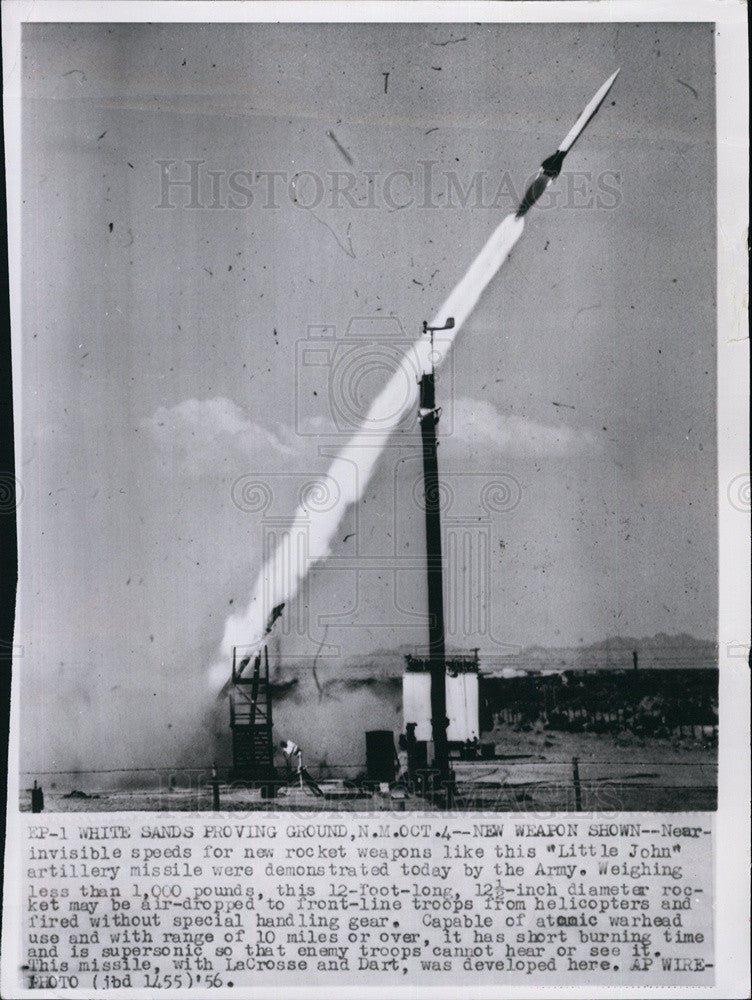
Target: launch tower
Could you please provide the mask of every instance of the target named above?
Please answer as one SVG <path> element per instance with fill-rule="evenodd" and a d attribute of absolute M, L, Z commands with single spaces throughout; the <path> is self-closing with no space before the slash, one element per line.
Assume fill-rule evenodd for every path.
<path fill-rule="evenodd" d="M 232 736 L 233 766 L 232 773 L 233 780 L 257 782 L 272 782 L 276 775 L 273 761 L 272 706 L 269 689 L 268 645 L 264 644 L 254 657 L 252 672 L 247 675 L 243 672 L 249 661 L 248 655 L 238 661 L 238 651 L 234 647 L 230 692 L 230 717 Z"/>

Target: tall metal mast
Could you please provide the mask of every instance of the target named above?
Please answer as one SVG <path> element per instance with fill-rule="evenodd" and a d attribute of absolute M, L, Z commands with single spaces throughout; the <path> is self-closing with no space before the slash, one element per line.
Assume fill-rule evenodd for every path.
<path fill-rule="evenodd" d="M 429 652 L 431 683 L 431 720 L 434 755 L 434 767 L 438 770 L 440 782 L 448 784 L 450 776 L 447 732 L 445 642 L 441 528 L 436 429 L 440 414 L 435 398 L 435 374 L 432 363 L 431 372 L 423 374 L 420 380 L 419 414 L 422 439 L 424 482 L 429 626 Z M 423 334 L 430 333 L 432 345 L 434 331 L 454 328 L 454 318 L 449 318 L 443 327 L 430 327 L 423 321 Z"/>

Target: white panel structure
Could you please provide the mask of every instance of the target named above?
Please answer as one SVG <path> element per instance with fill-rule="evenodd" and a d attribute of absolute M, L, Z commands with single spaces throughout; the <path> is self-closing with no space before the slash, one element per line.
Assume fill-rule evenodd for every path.
<path fill-rule="evenodd" d="M 415 733 L 416 741 L 428 741 L 432 740 L 431 719 L 431 681 L 430 674 L 426 672 L 406 672 L 403 676 L 403 717 L 405 730 L 408 723 L 415 722 L 417 726 Z"/>
<path fill-rule="evenodd" d="M 446 701 L 449 723 L 447 737 L 450 742 L 464 742 L 468 740 L 479 738 L 479 697 L 478 676 L 477 672 L 461 672 L 454 676 L 446 675 Z M 432 740 L 431 717 L 431 678 L 428 672 L 407 671 L 403 676 L 403 717 L 405 728 L 410 721 L 417 724 L 415 735 L 418 741 L 428 741 Z"/>
<path fill-rule="evenodd" d="M 447 735 L 449 742 L 462 742 L 479 738 L 479 693 L 478 674 L 474 672 L 462 672 L 455 676 L 447 675 L 446 682 L 446 694 L 447 716 L 449 720 Z"/>

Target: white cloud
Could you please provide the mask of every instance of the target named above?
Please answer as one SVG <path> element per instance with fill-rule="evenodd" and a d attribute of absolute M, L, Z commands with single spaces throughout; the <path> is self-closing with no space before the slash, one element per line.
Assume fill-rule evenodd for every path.
<path fill-rule="evenodd" d="M 220 396 L 207 400 L 187 399 L 172 407 L 159 407 L 154 415 L 142 421 L 142 425 L 162 451 L 172 456 L 186 474 L 200 475 L 233 468 L 239 461 L 247 465 L 251 460 L 256 466 L 261 456 L 265 464 L 286 459 L 296 454 L 295 436 L 288 428 L 282 427 L 275 433 L 251 421 L 243 410 L 227 398 Z"/>
<path fill-rule="evenodd" d="M 472 452 L 489 450 L 512 457 L 569 457 L 597 452 L 600 447 L 598 439 L 590 429 L 573 427 L 566 424 L 545 424 L 526 417 L 501 413 L 490 401 L 459 397 L 452 404 L 452 433 L 443 438 L 449 448 L 460 446 L 465 453 L 469 448 Z"/>
<path fill-rule="evenodd" d="M 289 467 L 291 461 L 303 467 L 317 465 L 316 456 L 319 435 L 325 436 L 334 429 L 329 418 L 311 417 L 299 430 L 280 422 L 271 430 L 253 421 L 243 409 L 225 397 L 219 396 L 208 400 L 187 399 L 170 408 L 162 406 L 141 423 L 167 460 L 188 476 L 212 475 L 251 468 L 272 473 Z M 444 447 L 462 450 L 463 454 L 492 453 L 512 457 L 569 457 L 596 452 L 600 447 L 598 439 L 589 429 L 573 427 L 563 423 L 547 424 L 524 417 L 502 413 L 488 401 L 459 396 L 452 405 L 452 433 L 444 431 L 441 436 Z"/>

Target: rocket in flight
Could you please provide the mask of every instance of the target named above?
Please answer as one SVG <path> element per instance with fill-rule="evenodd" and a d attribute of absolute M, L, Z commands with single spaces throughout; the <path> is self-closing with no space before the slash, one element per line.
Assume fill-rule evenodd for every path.
<path fill-rule="evenodd" d="M 566 155 L 588 123 L 594 116 L 613 84 L 620 70 L 619 69 L 603 84 L 585 108 L 575 124 L 554 153 L 544 160 L 537 175 L 526 192 L 516 212 L 516 218 L 522 218 L 542 195 L 548 187 L 552 180 L 559 175 Z"/>
<path fill-rule="evenodd" d="M 483 293 L 505 262 L 524 231 L 526 214 L 560 172 L 565 156 L 603 101 L 617 76 L 618 69 L 596 93 L 554 154 L 545 160 L 515 213 L 510 213 L 500 222 L 425 329 L 450 331 L 445 337 L 433 344 L 427 332 L 408 347 L 392 377 L 373 400 L 361 426 L 333 459 L 324 483 L 334 480 L 340 489 L 337 502 L 314 514 L 302 503 L 294 513 L 289 530 L 285 532 L 257 575 L 247 610 L 227 618 L 220 657 L 210 671 L 212 679 L 226 676 L 226 661 L 235 647 L 248 642 L 248 636 L 254 637 L 254 653 L 258 656 L 259 640 L 262 648 L 285 604 L 295 598 L 311 568 L 328 557 L 341 521 L 348 507 L 360 502 L 390 436 L 405 415 L 418 401 L 418 381 L 414 373 L 438 370 Z M 301 560 L 294 549 L 296 537 L 305 536 L 307 559 Z M 264 611 L 269 604 L 275 604 L 263 631 Z M 241 671 L 248 664 L 250 657 L 241 663 Z M 229 688 L 229 681 L 221 688 L 224 694 Z M 330 486 L 324 485 L 324 494 L 328 495 Z"/>

